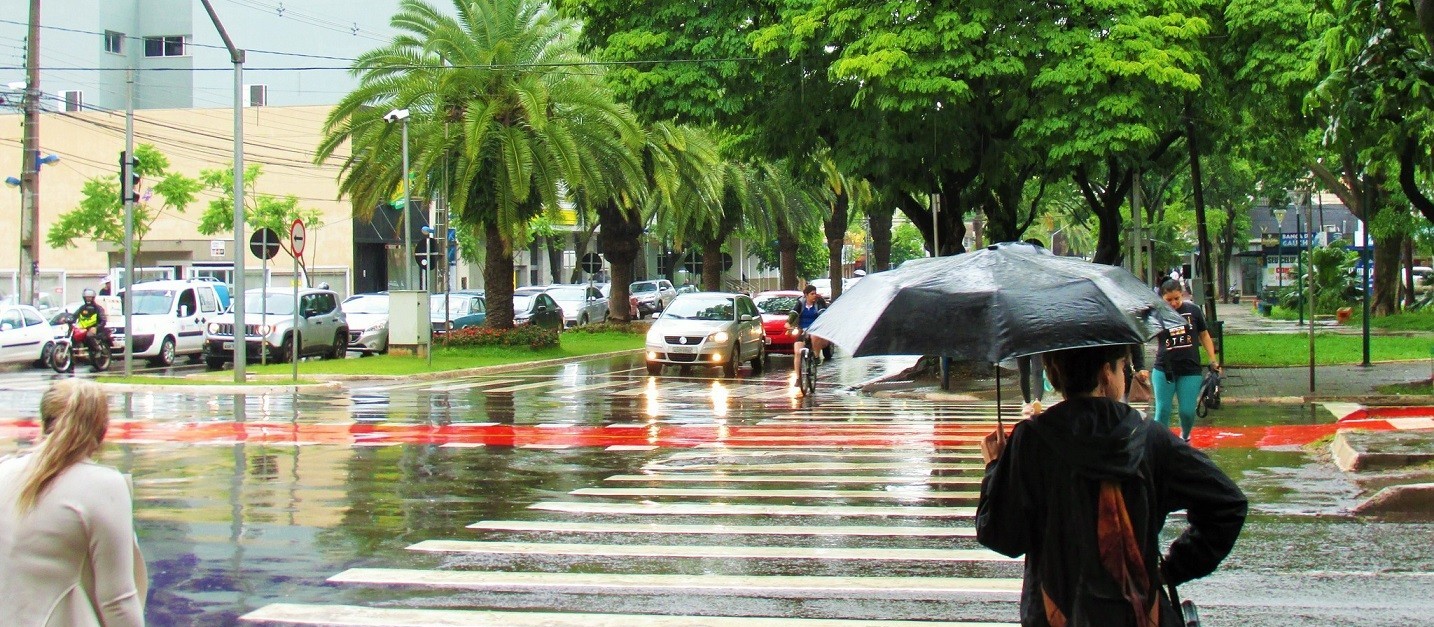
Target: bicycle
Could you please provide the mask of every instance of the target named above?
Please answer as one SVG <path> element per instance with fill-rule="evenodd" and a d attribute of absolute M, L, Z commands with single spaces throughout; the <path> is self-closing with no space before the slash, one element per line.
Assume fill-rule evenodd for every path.
<path fill-rule="evenodd" d="M 815 354 L 809 346 L 804 346 L 794 362 L 797 375 L 797 386 L 802 395 L 809 398 L 814 396 L 816 388 L 816 371 L 817 363 Z"/>

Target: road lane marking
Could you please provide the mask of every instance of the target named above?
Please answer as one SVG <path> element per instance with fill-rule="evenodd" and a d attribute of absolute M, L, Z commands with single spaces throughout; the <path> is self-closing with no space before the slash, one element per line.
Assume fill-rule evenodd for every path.
<path fill-rule="evenodd" d="M 577 514 L 647 515 L 730 515 L 753 516 L 821 516 L 842 517 L 873 516 L 877 517 L 958 518 L 975 517 L 975 507 L 891 506 L 758 505 L 709 503 L 615 503 L 548 501 L 531 504 L 529 509 Z"/>
<path fill-rule="evenodd" d="M 881 547 L 876 548 L 745 546 L 601 544 L 506 542 L 443 540 L 427 540 L 408 546 L 408 550 L 419 552 L 518 555 L 557 555 L 591 557 L 629 557 L 727 559 L 800 559 L 823 560 L 977 562 L 1003 562 L 1018 561 L 1022 558 L 1010 558 L 987 549 L 914 549 Z"/>
<path fill-rule="evenodd" d="M 940 622 L 885 620 L 805 619 L 781 618 L 573 613 L 512 611 L 380 608 L 344 605 L 314 605 L 277 603 L 265 606 L 241 617 L 242 621 L 313 625 L 336 625 L 348 627 L 466 627 L 476 625 L 501 625 L 507 627 L 1017 627 L 1007 623 Z"/>
<path fill-rule="evenodd" d="M 671 453 L 666 459 L 674 460 L 697 459 L 720 457 L 804 457 L 808 456 L 858 458 L 912 457 L 911 453 L 885 452 L 824 452 L 744 450 L 728 452 L 694 451 L 683 451 Z M 937 452 L 920 455 L 923 459 L 948 458 L 981 459 L 979 454 L 948 452 Z M 960 450 L 974 449 L 974 447 L 954 447 Z"/>
<path fill-rule="evenodd" d="M 844 499 L 891 499 L 976 501 L 980 495 L 974 491 L 944 492 L 909 489 L 874 490 L 829 490 L 807 489 L 760 490 L 728 488 L 608 488 L 597 487 L 572 490 L 569 494 L 576 496 L 629 497 L 759 498 Z"/>
<path fill-rule="evenodd" d="M 660 447 L 653 445 L 612 445 L 603 450 L 616 452 L 625 451 L 649 451 L 656 450 Z"/>
<path fill-rule="evenodd" d="M 757 576 L 735 575 L 645 574 L 444 570 L 353 568 L 329 578 L 330 583 L 395 584 L 516 591 L 538 589 L 593 590 L 632 594 L 679 591 L 703 594 L 807 598 L 942 599 L 957 595 L 982 594 L 1018 595 L 1022 586 L 1020 578 L 888 577 L 790 575 Z"/>
<path fill-rule="evenodd" d="M 793 535 L 840 536 L 943 537 L 975 537 L 975 529 L 970 527 L 819 525 L 749 525 L 630 523 L 606 523 L 543 521 L 481 521 L 466 528 L 484 531 L 575 533 L 689 534 L 730 535 Z"/>
<path fill-rule="evenodd" d="M 488 393 L 505 393 L 551 387 L 564 384 L 561 380 L 555 379 L 496 388 L 484 390 Z"/>
<path fill-rule="evenodd" d="M 694 470 L 798 471 L 899 470 L 922 471 L 932 470 L 981 471 L 984 467 L 973 464 L 941 463 L 918 464 L 914 463 L 894 463 L 789 462 L 785 463 L 753 464 L 717 464 L 665 465 L 658 463 L 645 464 L 643 469 L 671 471 Z"/>
<path fill-rule="evenodd" d="M 638 475 L 617 475 L 606 477 L 605 481 L 628 482 L 673 482 L 734 483 L 816 483 L 820 484 L 835 483 L 894 484 L 918 486 L 931 484 L 980 485 L 982 479 L 978 477 L 935 477 L 927 475 L 796 475 L 792 476 L 778 475 L 686 474 L 659 473 Z"/>
<path fill-rule="evenodd" d="M 429 391 L 438 392 L 449 392 L 470 389 L 504 385 L 522 382 L 525 379 L 509 379 L 469 381 L 460 383 L 432 386 Z"/>

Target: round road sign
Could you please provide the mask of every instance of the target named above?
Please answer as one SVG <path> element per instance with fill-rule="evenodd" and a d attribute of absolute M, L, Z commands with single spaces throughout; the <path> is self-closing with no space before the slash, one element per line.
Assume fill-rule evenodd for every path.
<path fill-rule="evenodd" d="M 305 226 L 301 220 L 295 219 L 291 225 L 290 235 L 291 241 L 291 248 L 296 256 L 300 256 L 303 254 L 306 235 L 306 230 Z"/>
<path fill-rule="evenodd" d="M 278 234 L 272 229 L 265 227 L 254 232 L 250 239 L 250 248 L 252 253 L 258 258 L 264 260 L 271 259 L 277 255 L 280 247 L 280 239 Z"/>
<path fill-rule="evenodd" d="M 602 270 L 602 260 L 598 253 L 593 253 L 589 252 L 583 256 L 581 265 L 584 272 L 590 274 L 594 274 Z"/>

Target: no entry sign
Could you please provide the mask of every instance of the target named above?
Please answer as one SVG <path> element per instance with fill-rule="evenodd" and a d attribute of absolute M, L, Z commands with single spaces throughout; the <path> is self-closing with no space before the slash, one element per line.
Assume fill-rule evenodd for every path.
<path fill-rule="evenodd" d="M 296 256 L 300 256 L 303 254 L 306 236 L 306 228 L 301 220 L 295 219 L 292 224 L 290 232 L 291 244 L 291 248 Z"/>

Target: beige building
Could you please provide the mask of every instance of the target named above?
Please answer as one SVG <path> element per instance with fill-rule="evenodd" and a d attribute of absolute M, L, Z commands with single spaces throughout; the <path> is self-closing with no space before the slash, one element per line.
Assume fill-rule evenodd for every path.
<path fill-rule="evenodd" d="M 389 289 L 388 277 L 403 280 L 401 234 L 394 235 L 395 211 L 375 217 L 371 226 L 361 219 L 356 225 L 352 204 L 338 198 L 338 164 L 312 165 L 313 155 L 329 106 L 244 108 L 245 163 L 262 165 L 257 192 L 279 196 L 295 195 L 303 207 L 320 210 L 321 223 L 308 226 L 304 256 L 312 284 L 324 281 L 343 294 Z M 56 155 L 59 161 L 41 166 L 39 237 L 43 242 L 52 224 L 79 204 L 84 183 L 92 177 L 117 177 L 119 154 L 125 145 L 123 113 L 87 112 L 49 112 L 42 114 L 40 128 L 41 155 Z M 142 241 L 135 264 L 141 279 L 211 276 L 230 283 L 236 250 L 232 232 L 203 236 L 197 230 L 200 217 L 218 191 L 205 190 L 183 213 L 165 212 Z M 154 145 L 170 159 L 171 169 L 196 178 L 203 169 L 228 169 L 232 161 L 232 109 L 152 109 L 136 112 L 135 141 Z M 97 285 L 102 277 L 114 275 L 124 264 L 123 248 L 107 243 L 78 240 L 73 248 L 56 249 L 42 242 L 38 255 L 37 291 L 42 299 L 61 303 L 77 300 L 78 289 Z M 17 187 L 0 188 L 0 291 L 7 297 L 20 290 L 15 278 L 19 257 L 21 196 Z M 0 115 L 0 176 L 20 175 L 21 115 Z M 270 285 L 290 285 L 293 261 L 282 252 L 270 262 Z M 247 283 L 252 287 L 262 274 L 262 262 L 249 252 L 247 232 L 243 235 Z"/>

